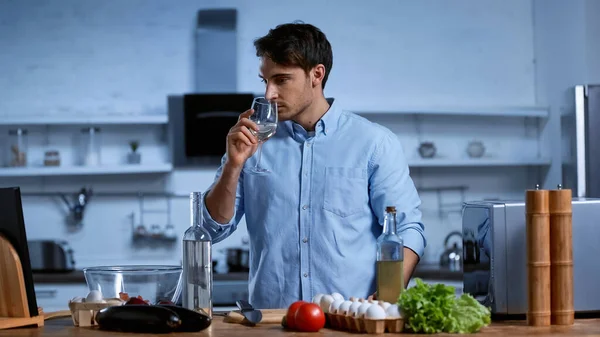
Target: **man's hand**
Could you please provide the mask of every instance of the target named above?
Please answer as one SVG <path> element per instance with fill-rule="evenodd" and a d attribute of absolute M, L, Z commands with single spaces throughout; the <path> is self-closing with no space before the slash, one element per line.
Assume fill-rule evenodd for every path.
<path fill-rule="evenodd" d="M 250 129 L 258 131 L 258 126 L 252 121 L 248 117 L 254 113 L 254 110 L 250 109 L 239 115 L 238 121 L 230 130 L 227 136 L 227 164 L 234 168 L 239 169 L 244 166 L 245 161 L 255 153 L 258 147 L 258 141 L 257 137 L 253 135 Z"/>
<path fill-rule="evenodd" d="M 404 275 L 404 283 L 405 283 L 404 287 L 407 288 L 413 273 L 419 261 L 419 257 L 414 251 L 410 249 L 405 247 L 403 250 L 404 254 L 403 271 Z"/>
<path fill-rule="evenodd" d="M 258 140 L 249 129 L 258 130 L 257 125 L 248 118 L 254 111 L 250 109 L 239 115 L 238 121 L 230 130 L 227 136 L 226 142 L 227 146 L 227 158 L 221 175 L 214 186 L 208 193 L 205 199 L 206 207 L 210 215 L 216 222 L 224 224 L 229 222 L 235 214 L 236 193 L 240 175 L 244 164 L 248 158 L 254 154 L 258 147 Z"/>

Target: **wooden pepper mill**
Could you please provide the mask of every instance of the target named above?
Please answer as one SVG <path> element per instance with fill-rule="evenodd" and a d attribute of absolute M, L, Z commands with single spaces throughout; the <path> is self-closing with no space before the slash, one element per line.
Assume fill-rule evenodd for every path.
<path fill-rule="evenodd" d="M 550 233 L 551 281 L 551 320 L 553 325 L 570 325 L 574 324 L 574 306 L 573 259 L 572 226 L 572 191 L 569 189 L 565 189 L 559 184 L 556 190 L 549 191 Z"/>
<path fill-rule="evenodd" d="M 527 302 L 528 306 L 527 313 L 527 324 L 531 326 L 549 326 L 551 323 L 551 285 L 550 226 L 549 201 L 549 190 L 539 190 L 539 185 L 536 185 L 536 190 L 526 190 L 526 229 L 527 263 Z"/>

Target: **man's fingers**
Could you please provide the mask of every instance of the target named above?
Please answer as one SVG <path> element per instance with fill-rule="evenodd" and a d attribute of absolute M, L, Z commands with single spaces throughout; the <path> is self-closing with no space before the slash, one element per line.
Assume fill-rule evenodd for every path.
<path fill-rule="evenodd" d="M 252 146 L 253 143 L 252 142 L 248 136 L 247 136 L 242 132 L 236 132 L 230 135 L 230 137 L 234 144 L 237 142 L 241 142 L 247 145 L 248 146 Z M 247 130 L 246 130 L 246 131 L 250 132 Z"/>
<path fill-rule="evenodd" d="M 255 144 L 259 141 L 258 140 L 254 134 L 246 127 L 241 126 L 240 131 L 241 132 L 251 140 L 253 144 Z"/>
<path fill-rule="evenodd" d="M 235 126 L 234 131 L 237 131 L 239 127 L 239 129 L 248 128 L 257 131 L 259 130 L 257 124 L 251 120 L 246 118 L 243 119 L 239 120 L 236 127 Z"/>
<path fill-rule="evenodd" d="M 254 110 L 253 109 L 249 109 L 239 115 L 238 120 L 238 121 L 243 119 L 244 118 L 249 118 L 254 112 Z"/>

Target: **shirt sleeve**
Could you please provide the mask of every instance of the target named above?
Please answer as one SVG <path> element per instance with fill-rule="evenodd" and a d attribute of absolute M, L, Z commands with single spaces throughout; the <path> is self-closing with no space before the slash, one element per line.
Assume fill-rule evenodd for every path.
<path fill-rule="evenodd" d="M 404 246 L 412 250 L 421 258 L 424 253 L 426 242 L 422 220 L 422 214 L 419 208 L 421 203 L 414 182 L 410 176 L 408 164 L 398 137 L 386 128 L 383 137 L 376 146 L 369 165 L 370 199 L 371 207 L 381 225 L 383 225 L 385 210 L 386 206 L 395 206 L 397 211 L 397 233 L 403 238 Z"/>
<path fill-rule="evenodd" d="M 205 201 L 203 203 L 202 207 L 203 217 L 203 227 L 210 233 L 213 244 L 214 243 L 220 242 L 232 234 L 236 229 L 244 213 L 243 190 L 243 170 L 239 177 L 236 193 L 234 215 L 228 223 L 220 223 L 214 220 L 207 209 Z M 215 185 L 222 173 L 224 163 L 226 158 L 224 155 L 221 164 L 221 165 L 217 170 L 214 181 L 204 194 L 204 199 L 208 193 Z"/>

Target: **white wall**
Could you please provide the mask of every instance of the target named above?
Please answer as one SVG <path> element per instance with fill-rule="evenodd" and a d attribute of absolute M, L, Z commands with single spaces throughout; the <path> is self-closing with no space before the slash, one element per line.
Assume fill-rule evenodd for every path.
<path fill-rule="evenodd" d="M 249 2 L 240 0 L 170 1 L 163 0 L 93 1 L 65 0 L 61 2 L 5 0 L 0 3 L 0 117 L 18 114 L 106 114 L 165 113 L 167 94 L 189 92 L 193 87 L 193 27 L 196 11 L 201 8 L 236 7 L 239 11 L 238 87 L 240 91 L 259 92 L 263 88 L 257 77 L 257 62 L 251 42 L 279 23 L 300 19 L 321 27 L 331 40 L 334 50 L 334 63 L 326 94 L 337 97 L 350 109 L 389 110 L 399 106 L 463 106 L 532 105 L 537 103 L 532 2 L 520 0 L 498 1 L 345 1 L 308 1 L 301 4 L 271 0 Z M 97 198 L 91 201 L 82 231 L 68 234 L 63 220 L 62 205 L 40 198 L 25 198 L 25 209 L 29 238 L 67 238 L 73 246 L 80 266 L 98 263 L 159 261 L 178 262 L 180 247 L 134 249 L 130 243 L 129 213 L 138 211 L 138 201 Z M 0 185 L 21 185 L 25 191 L 76 190 L 84 184 L 91 184 L 97 190 L 164 190 L 182 193 L 203 189 L 211 182 L 214 167 L 200 170 L 179 170 L 167 176 L 104 177 L 98 178 L 69 177 L 1 179 Z M 417 185 L 426 187 L 468 185 L 467 199 L 490 197 L 521 197 L 530 173 L 526 168 L 433 168 L 412 170 Z M 504 141 L 515 129 L 523 133 L 523 125 L 492 119 L 489 127 L 478 124 L 471 130 L 443 119 L 451 127 L 440 129 L 437 121 L 424 121 L 426 136 L 436 141 L 444 155 L 464 154 L 465 132 L 487 143 L 490 154 L 535 149 L 535 145 L 512 144 Z M 427 236 L 430 244 L 426 251 L 426 261 L 437 261 L 445 234 L 460 227 L 460 217 L 455 214 L 439 219 L 436 193 L 422 193 Z M 400 136 L 408 155 L 415 156 L 415 131 L 404 124 L 402 118 L 372 116 L 373 120 L 388 126 Z M 172 223 L 183 233 L 188 223 L 187 199 L 174 201 Z M 219 246 L 238 245 L 244 232 L 243 227 L 236 236 Z M 443 195 L 444 202 L 459 202 L 457 194 Z M 165 223 L 159 215 L 148 219 L 148 223 Z"/>
<path fill-rule="evenodd" d="M 566 164 L 563 168 L 563 180 L 561 181 L 564 186 L 574 186 L 575 173 L 573 164 L 574 158 L 574 123 L 575 101 L 573 88 L 576 84 L 600 84 L 600 22 L 600 2 L 592 0 L 563 1 L 559 0 L 534 0 L 534 21 L 535 51 L 537 68 L 536 77 L 536 92 L 538 104 L 551 106 L 552 117 L 549 122 L 555 131 L 550 136 L 549 140 L 557 150 L 561 149 L 561 156 Z M 560 131 L 562 138 L 555 137 Z"/>

